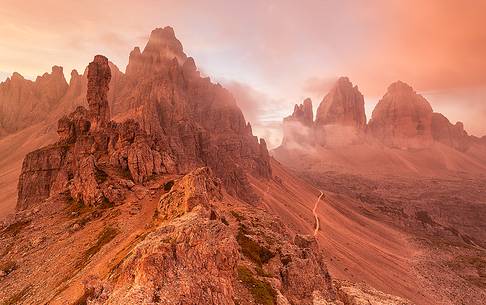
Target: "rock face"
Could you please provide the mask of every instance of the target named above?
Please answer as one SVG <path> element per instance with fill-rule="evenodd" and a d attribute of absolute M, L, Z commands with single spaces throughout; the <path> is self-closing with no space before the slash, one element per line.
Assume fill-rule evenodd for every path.
<path fill-rule="evenodd" d="M 458 122 L 454 125 L 450 123 L 450 122 L 446 117 L 439 113 L 433 113 L 432 118 L 431 127 L 434 140 L 454 148 L 460 151 L 466 151 L 471 144 L 472 140 L 464 129 L 464 126 L 462 122 Z"/>
<path fill-rule="evenodd" d="M 59 142 L 30 153 L 26 157 L 23 164 L 18 186 L 19 192 L 17 208 L 22 209 L 28 206 L 30 202 L 40 201 L 52 195 L 66 191 L 72 199 L 88 205 L 96 205 L 106 202 L 116 202 L 123 199 L 123 191 L 127 183 L 126 177 L 140 184 L 153 175 L 163 172 L 167 172 L 167 167 L 163 165 L 162 157 L 154 148 L 154 143 L 139 126 L 137 122 L 130 120 L 121 123 L 109 122 L 109 107 L 107 103 L 108 83 L 110 79 L 110 70 L 108 66 L 108 60 L 98 54 L 88 68 L 93 71 L 88 73 L 88 88 L 89 110 L 80 105 L 73 113 L 60 119 L 58 125 Z M 111 176 L 106 172 L 114 172 Z M 168 169 L 171 165 L 169 160 Z"/>
<path fill-rule="evenodd" d="M 366 119 L 363 95 L 359 92 L 358 88 L 351 83 L 347 77 L 341 77 L 325 97 L 319 106 L 316 113 L 315 130 L 315 138 L 317 143 L 323 146 L 331 147 L 348 145 L 362 140 L 363 135 L 366 125 Z"/>
<path fill-rule="evenodd" d="M 171 28 L 155 29 L 142 53 L 136 48 L 131 54 L 126 74 L 122 73 L 103 56 L 96 56 L 85 74 L 88 80 L 74 71 L 69 89 L 65 96 L 83 102 L 77 95 L 80 90 L 87 89 L 86 98 L 88 109 L 81 106 L 69 115 L 61 118 L 58 123 L 58 132 L 60 139 L 57 143 L 30 154 L 25 158 L 19 182 L 18 208 L 23 208 L 31 202 L 69 189 L 72 198 L 93 205 L 121 197 L 124 182 L 118 180 L 127 178 L 141 184 L 154 175 L 162 173 L 184 173 L 203 165 L 209 166 L 222 181 L 227 191 L 249 202 L 254 202 L 258 200 L 247 179 L 246 174 L 264 178 L 271 177 L 269 157 L 265 141 L 253 137 L 251 129 L 230 93 L 219 85 L 211 83 L 209 78 L 201 78 L 193 60 L 185 55 Z M 110 113 L 129 120 L 118 123 L 110 121 Z M 62 101 L 64 107 L 73 107 L 66 98 Z M 56 159 L 55 166 L 51 166 L 51 159 Z M 109 88 L 114 88 L 115 92 L 110 94 Z M 40 186 L 30 188 L 32 183 Z"/>
<path fill-rule="evenodd" d="M 54 66 L 51 73 L 46 73 L 33 81 L 25 79 L 19 74 L 15 73 L 3 83 L 0 83 L 0 136 L 15 132 L 19 130 L 39 122 L 45 118 L 51 110 L 55 108 L 68 89 L 68 85 L 64 77 L 62 67 Z"/>
<path fill-rule="evenodd" d="M 301 105 L 295 104 L 293 114 L 283 119 L 283 124 L 284 134 L 283 143 L 290 145 L 294 143 L 301 145 L 302 144 L 310 143 L 311 134 L 313 126 L 313 114 L 312 103 L 311 99 L 306 98 Z"/>
<path fill-rule="evenodd" d="M 317 110 L 315 124 L 318 126 L 333 125 L 348 126 L 353 127 L 359 130 L 364 130 L 366 126 L 366 118 L 364 106 L 364 98 L 358 89 L 358 87 L 353 85 L 347 77 L 340 77 L 328 94 L 324 98 Z"/>
<path fill-rule="evenodd" d="M 163 195 L 159 201 L 157 217 L 162 221 L 127 256 L 116 271 L 116 275 L 98 284 L 104 292 L 90 298 L 90 304 L 147 304 L 155 301 L 160 304 L 254 304 L 313 304 L 317 296 L 333 305 L 336 298 L 331 279 L 314 237 L 297 235 L 295 242 L 290 233 L 279 221 L 263 211 L 237 201 L 228 206 L 228 196 L 223 190 L 220 182 L 208 167 L 194 170 L 177 181 L 169 192 Z"/>
<path fill-rule="evenodd" d="M 370 134 L 387 146 L 405 149 L 410 148 L 423 148 L 432 144 L 433 140 L 431 124 L 432 122 L 432 108 L 426 99 L 417 93 L 408 85 L 399 81 L 390 85 L 387 92 L 384 96 L 378 103 L 375 108 L 368 126 Z"/>
<path fill-rule="evenodd" d="M 293 114 L 285 118 L 283 122 L 284 134 L 282 145 L 291 148 L 303 148 L 315 145 L 319 145 L 328 147 L 343 146 L 362 141 L 366 127 L 366 119 L 363 95 L 359 92 L 358 88 L 351 83 L 347 77 L 340 77 L 336 83 L 320 104 L 317 110 L 315 122 L 313 120 L 312 107 L 312 103 L 310 99 L 306 99 L 302 105 L 295 105 Z"/>
<path fill-rule="evenodd" d="M 111 78 L 111 72 L 107 58 L 100 55 L 96 55 L 92 63 L 89 64 L 88 69 L 88 77 L 87 100 L 90 112 L 91 121 L 93 130 L 100 128 L 105 128 L 110 120 L 110 115 L 108 101 L 108 95 L 109 85 Z"/>
<path fill-rule="evenodd" d="M 202 78 L 197 70 L 194 60 L 184 54 L 182 45 L 175 36 L 172 27 L 153 30 L 144 51 L 136 48 L 131 52 L 126 72 L 121 81 L 122 85 L 113 101 L 114 114 L 127 113 L 140 123 L 141 127 L 154 138 L 163 155 L 169 155 L 174 159 L 177 172 L 185 173 L 201 165 L 206 165 L 212 168 L 217 176 L 222 178 L 226 189 L 230 192 L 251 201 L 256 200 L 243 174 L 244 170 L 257 177 L 270 177 L 269 158 L 265 142 L 254 137 L 241 112 L 231 94 L 219 84 L 214 84 L 207 78 Z"/>

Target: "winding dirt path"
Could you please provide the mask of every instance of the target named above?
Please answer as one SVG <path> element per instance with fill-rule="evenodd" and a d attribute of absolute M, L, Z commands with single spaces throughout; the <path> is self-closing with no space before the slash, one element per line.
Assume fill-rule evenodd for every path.
<path fill-rule="evenodd" d="M 312 211 L 316 221 L 316 224 L 314 232 L 314 236 L 316 236 L 319 230 L 319 225 L 320 225 L 318 216 L 316 212 L 318 205 L 318 204 L 321 199 L 321 197 L 325 194 L 321 191 L 320 190 L 320 194 L 316 202 Z"/>

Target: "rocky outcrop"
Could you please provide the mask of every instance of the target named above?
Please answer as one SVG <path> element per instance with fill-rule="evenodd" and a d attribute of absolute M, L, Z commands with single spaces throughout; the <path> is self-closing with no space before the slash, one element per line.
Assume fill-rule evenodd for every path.
<path fill-rule="evenodd" d="M 313 123 L 313 115 L 312 102 L 310 98 L 306 98 L 303 102 L 302 104 L 298 105 L 297 104 L 294 106 L 294 110 L 291 116 L 284 118 L 284 122 L 287 121 L 297 121 L 303 125 L 306 126 L 311 126 Z"/>
<path fill-rule="evenodd" d="M 210 169 L 206 167 L 197 169 L 186 175 L 167 193 L 161 197 L 158 208 L 159 213 L 163 219 L 170 220 L 181 216 L 192 211 L 193 208 L 197 206 L 202 206 L 208 209 L 214 201 L 221 201 L 223 196 L 221 184 L 219 180 L 214 178 L 208 179 L 208 177 L 214 177 Z"/>
<path fill-rule="evenodd" d="M 284 135 L 282 145 L 289 148 L 306 149 L 312 146 L 317 145 L 328 147 L 343 146 L 363 141 L 366 125 L 366 119 L 363 95 L 359 92 L 358 88 L 351 83 L 347 77 L 340 77 L 336 83 L 320 104 L 317 110 L 315 122 L 313 121 L 312 108 L 312 102 L 307 98 L 302 105 L 295 105 L 293 114 L 285 118 L 283 122 Z"/>
<path fill-rule="evenodd" d="M 98 284 L 100 293 L 89 298 L 90 304 L 145 304 L 153 302 L 164 304 L 178 303 L 183 304 L 312 304 L 317 297 L 332 304 L 337 298 L 322 255 L 313 237 L 300 235 L 294 239 L 286 227 L 277 219 L 267 213 L 236 200 L 231 200 L 221 187 L 219 179 L 215 177 L 209 168 L 205 167 L 193 171 L 176 181 L 172 189 L 161 197 L 155 218 L 156 226 L 126 257 L 110 277 Z"/>
<path fill-rule="evenodd" d="M 378 103 L 373 111 L 372 117 L 368 126 L 369 131 L 372 136 L 388 146 L 404 149 L 412 148 L 422 148 L 430 146 L 433 142 L 432 129 L 432 108 L 426 99 L 422 96 L 418 94 L 408 85 L 400 81 L 390 84 L 387 92 L 384 96 Z"/>
<path fill-rule="evenodd" d="M 87 98 L 90 114 L 91 127 L 93 130 L 105 128 L 110 120 L 110 114 L 107 96 L 109 88 L 109 84 L 111 79 L 111 72 L 107 58 L 100 55 L 94 57 L 94 61 L 89 64 L 88 69 L 88 77 Z"/>
<path fill-rule="evenodd" d="M 123 189 L 127 187 L 126 177 L 137 183 L 142 183 L 155 174 L 166 172 L 161 155 L 154 148 L 154 143 L 140 127 L 138 123 L 132 120 L 128 120 L 122 123 L 110 122 L 109 107 L 107 102 L 108 84 L 110 80 L 110 70 L 108 66 L 108 61 L 105 57 L 97 55 L 89 67 L 88 78 L 88 91 L 89 109 L 80 106 L 68 116 L 62 117 L 58 123 L 59 142 L 28 154 L 24 160 L 18 186 L 19 192 L 17 208 L 22 209 L 28 206 L 31 202 L 40 201 L 52 195 L 63 192 L 68 194 L 74 200 L 89 205 L 97 205 L 107 201 L 115 203 L 123 199 Z M 114 172 L 110 176 L 107 172 Z"/>

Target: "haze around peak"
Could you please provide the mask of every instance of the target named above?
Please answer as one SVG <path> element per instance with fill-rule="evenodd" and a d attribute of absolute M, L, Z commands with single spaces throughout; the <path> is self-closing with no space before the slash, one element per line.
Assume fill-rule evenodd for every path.
<path fill-rule="evenodd" d="M 184 51 L 194 57 L 202 73 L 230 88 L 258 136 L 266 137 L 271 148 L 281 142 L 280 121 L 294 105 L 311 96 L 315 109 L 339 76 L 346 76 L 363 92 L 368 119 L 374 106 L 385 93 L 389 85 L 398 80 L 404 81 L 429 100 L 435 111 L 442 113 L 453 121 L 463 121 L 468 132 L 480 136 L 486 134 L 486 126 L 483 122 L 486 114 L 486 63 L 486 20 L 481 16 L 486 9 L 486 3 L 453 1 L 392 1 L 376 0 L 371 2 L 351 1 L 307 1 L 305 7 L 293 1 L 248 1 L 244 3 L 232 3 L 221 1 L 175 3 L 171 1 L 106 1 L 99 3 L 91 0 L 83 2 L 46 0 L 41 3 L 3 0 L 0 10 L 2 42 L 0 46 L 0 71 L 17 71 L 26 78 L 50 71 L 53 65 L 63 66 L 67 81 L 72 68 L 82 72 L 94 54 L 104 54 L 124 72 L 128 59 L 128 54 L 137 45 L 142 51 L 153 29 L 169 25 L 174 28 L 177 38 L 184 43 Z M 12 73 L 0 73 L 2 81 Z M 98 10 L 89 9 L 96 3 Z"/>

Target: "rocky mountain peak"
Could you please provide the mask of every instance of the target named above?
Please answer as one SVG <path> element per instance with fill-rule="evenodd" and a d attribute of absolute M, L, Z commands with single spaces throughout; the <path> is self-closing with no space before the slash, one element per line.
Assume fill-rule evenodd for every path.
<path fill-rule="evenodd" d="M 313 122 L 313 115 L 312 102 L 310 98 L 306 98 L 301 105 L 295 103 L 294 110 L 291 116 L 287 117 L 286 119 L 299 121 L 301 123 L 306 126 L 311 126 Z"/>
<path fill-rule="evenodd" d="M 425 98 L 414 91 L 412 87 L 401 81 L 397 81 L 389 86 L 387 92 L 384 96 L 378 103 L 373 111 L 371 119 L 369 123 L 369 130 L 375 137 L 389 146 L 401 148 L 422 148 L 430 145 L 432 140 L 431 124 L 433 111 L 431 106 Z"/>
<path fill-rule="evenodd" d="M 108 103 L 108 93 L 111 76 L 111 70 L 107 58 L 101 55 L 96 55 L 93 61 L 88 65 L 88 79 L 87 100 L 89 107 L 89 109 L 92 119 L 93 128 L 104 127 L 110 120 L 110 111 Z"/>
<path fill-rule="evenodd" d="M 26 79 L 21 75 L 21 74 L 17 72 L 13 72 L 11 77 L 9 79 L 12 81 L 21 81 Z"/>
<path fill-rule="evenodd" d="M 415 92 L 411 86 L 406 83 L 402 81 L 399 80 L 395 82 L 391 84 L 390 84 L 387 90 L 388 93 L 411 93 L 409 94 L 415 93 Z"/>
<path fill-rule="evenodd" d="M 166 27 L 164 28 L 160 28 L 154 29 L 151 33 L 150 37 L 143 51 L 143 54 L 157 54 L 161 57 L 164 57 L 170 59 L 177 58 L 180 64 L 181 64 L 185 61 L 186 57 L 184 53 L 182 44 L 176 37 L 174 31 L 172 27 Z"/>
<path fill-rule="evenodd" d="M 159 73 L 166 73 L 169 71 L 174 59 L 180 67 L 186 62 L 187 58 L 186 54 L 184 53 L 182 44 L 176 37 L 174 31 L 171 27 L 166 27 L 164 28 L 158 28 L 153 30 L 145 47 L 142 52 L 141 52 L 139 47 L 135 47 L 130 54 L 129 58 L 129 62 L 126 69 L 126 73 L 130 75 L 150 74 Z"/>
<path fill-rule="evenodd" d="M 302 104 L 295 104 L 293 112 L 290 116 L 285 117 L 283 120 L 283 125 L 284 133 L 283 144 L 288 144 L 295 143 L 302 144 L 306 143 L 310 141 L 308 133 L 311 131 L 313 124 L 313 111 L 312 102 L 310 98 L 306 98 Z"/>
<path fill-rule="evenodd" d="M 348 77 L 340 77 L 330 91 L 324 98 L 317 110 L 316 115 L 316 126 L 333 125 L 351 126 L 362 130 L 366 124 L 366 117 L 364 107 L 364 98 L 358 89 L 358 87 L 353 85 Z"/>

